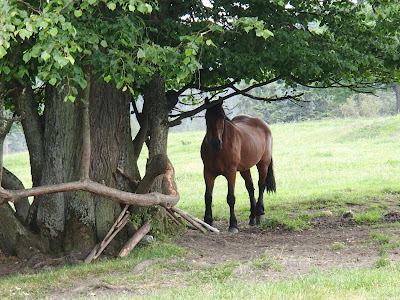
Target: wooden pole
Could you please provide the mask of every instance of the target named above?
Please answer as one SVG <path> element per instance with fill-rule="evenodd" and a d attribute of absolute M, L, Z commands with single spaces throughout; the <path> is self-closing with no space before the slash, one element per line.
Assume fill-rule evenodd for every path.
<path fill-rule="evenodd" d="M 150 227 L 151 221 L 149 220 L 135 232 L 135 233 L 128 241 L 125 245 L 120 252 L 118 256 L 120 257 L 124 257 L 128 255 L 146 234 L 150 231 L 151 227 L 151 225 Z"/>

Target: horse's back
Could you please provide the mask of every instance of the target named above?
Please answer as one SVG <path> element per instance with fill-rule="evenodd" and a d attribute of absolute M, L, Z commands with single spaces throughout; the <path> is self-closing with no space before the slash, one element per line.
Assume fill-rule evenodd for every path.
<path fill-rule="evenodd" d="M 238 115 L 232 119 L 232 123 L 236 125 L 238 129 L 245 133 L 257 132 L 258 134 L 263 135 L 264 135 L 265 138 L 270 139 L 272 136 L 271 130 L 269 126 L 266 122 L 261 119 L 255 117 L 251 117 L 246 115 Z"/>

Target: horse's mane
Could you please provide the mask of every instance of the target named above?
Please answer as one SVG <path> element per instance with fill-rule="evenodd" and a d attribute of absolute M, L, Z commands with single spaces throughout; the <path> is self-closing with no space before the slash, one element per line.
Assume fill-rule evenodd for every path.
<path fill-rule="evenodd" d="M 226 114 L 222 106 L 218 104 L 213 106 L 207 109 L 208 113 L 215 114 L 216 114 L 222 111 L 223 116 L 222 114 L 224 120 L 231 122 L 231 120 Z"/>

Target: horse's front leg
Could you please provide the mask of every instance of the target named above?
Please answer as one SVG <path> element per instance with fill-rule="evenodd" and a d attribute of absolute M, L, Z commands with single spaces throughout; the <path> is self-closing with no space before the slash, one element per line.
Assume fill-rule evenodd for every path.
<path fill-rule="evenodd" d="M 228 176 L 226 176 L 228 183 L 228 189 L 227 202 L 230 208 L 230 217 L 229 232 L 235 233 L 239 232 L 238 228 L 237 221 L 234 210 L 235 202 L 235 197 L 234 193 L 235 185 L 236 174 L 236 170 L 231 172 Z"/>
<path fill-rule="evenodd" d="M 212 226 L 213 225 L 212 208 L 212 194 L 215 180 L 216 176 L 204 170 L 204 177 L 206 186 L 205 197 L 205 210 L 204 221 L 208 224 Z"/>

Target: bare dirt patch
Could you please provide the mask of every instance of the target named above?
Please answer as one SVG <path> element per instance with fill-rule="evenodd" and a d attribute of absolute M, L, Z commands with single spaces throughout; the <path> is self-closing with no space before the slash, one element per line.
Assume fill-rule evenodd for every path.
<path fill-rule="evenodd" d="M 189 231 L 180 237 L 176 239 L 177 244 L 185 248 L 190 249 L 192 254 L 188 259 L 201 265 L 212 264 L 219 264 L 229 262 L 238 262 L 242 265 L 236 269 L 240 272 L 247 273 L 250 280 L 257 276 L 276 278 L 298 275 L 304 275 L 314 268 L 327 269 L 331 267 L 344 268 L 372 267 L 380 257 L 378 252 L 381 245 L 371 240 L 371 231 L 377 231 L 391 235 L 400 236 L 400 230 L 389 225 L 378 229 L 365 225 L 357 225 L 353 221 L 341 218 L 331 217 L 323 217 L 312 220 L 312 228 L 296 232 L 283 229 L 264 229 L 257 226 L 252 227 L 240 223 L 240 232 L 236 234 L 227 233 L 224 223 L 216 223 L 216 227 L 222 231 L 220 234 L 210 234 L 204 235 L 195 231 Z M 389 251 L 387 257 L 395 262 L 399 262 L 399 247 Z M 266 265 L 261 271 L 255 267 L 260 260 L 267 260 L 274 263 L 275 267 Z M 391 213 L 387 219 L 391 222 L 400 221 L 400 213 Z"/>

